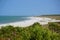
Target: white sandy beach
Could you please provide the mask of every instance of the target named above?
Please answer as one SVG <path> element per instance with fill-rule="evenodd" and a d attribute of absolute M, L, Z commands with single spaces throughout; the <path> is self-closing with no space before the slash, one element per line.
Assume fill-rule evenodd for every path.
<path fill-rule="evenodd" d="M 31 25 L 35 23 L 36 22 L 38 22 L 42 25 L 48 24 L 48 22 L 60 22 L 60 20 L 57 21 L 57 20 L 49 18 L 45 18 L 35 17 L 30 17 L 29 16 L 30 20 L 22 21 L 9 23 L 4 24 L 0 24 L 0 26 L 4 26 L 11 25 L 15 27 L 17 26 L 22 27 L 30 26 Z"/>

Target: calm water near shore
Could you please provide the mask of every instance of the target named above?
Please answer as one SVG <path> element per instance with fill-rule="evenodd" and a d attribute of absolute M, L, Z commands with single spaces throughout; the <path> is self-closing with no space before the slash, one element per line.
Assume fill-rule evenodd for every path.
<path fill-rule="evenodd" d="M 0 16 L 0 24 L 8 23 L 13 22 L 20 21 L 29 20 L 29 18 L 27 17 L 15 16 Z"/>

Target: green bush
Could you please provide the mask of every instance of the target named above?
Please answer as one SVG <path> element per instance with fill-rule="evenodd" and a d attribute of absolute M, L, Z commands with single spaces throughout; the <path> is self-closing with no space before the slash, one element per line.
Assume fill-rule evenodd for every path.
<path fill-rule="evenodd" d="M 34 23 L 34 24 L 30 26 L 25 28 L 21 27 L 16 27 L 10 26 L 2 27 L 0 30 L 0 40 L 60 40 L 60 35 L 57 33 L 53 32 L 53 33 L 48 29 L 44 28 L 38 23 Z"/>
<path fill-rule="evenodd" d="M 60 23 L 56 23 L 52 22 L 51 24 L 50 22 L 48 28 L 54 32 L 60 33 Z"/>

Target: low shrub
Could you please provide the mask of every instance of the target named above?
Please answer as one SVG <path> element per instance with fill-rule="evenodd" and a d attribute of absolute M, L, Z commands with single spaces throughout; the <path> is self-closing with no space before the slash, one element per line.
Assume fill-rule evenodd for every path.
<path fill-rule="evenodd" d="M 44 28 L 38 23 L 34 23 L 34 24 L 30 26 L 25 28 L 21 27 L 16 27 L 10 26 L 2 27 L 0 30 L 0 40 L 60 40 L 60 35 L 57 33 L 53 32 L 48 29 Z"/>
<path fill-rule="evenodd" d="M 56 22 L 53 22 L 49 23 L 49 24 L 48 28 L 54 32 L 60 33 L 60 23 Z"/>

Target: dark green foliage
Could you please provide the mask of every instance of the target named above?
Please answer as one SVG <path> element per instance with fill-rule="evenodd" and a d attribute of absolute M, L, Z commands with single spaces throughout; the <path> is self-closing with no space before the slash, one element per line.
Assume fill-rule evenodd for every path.
<path fill-rule="evenodd" d="M 49 24 L 48 28 L 54 32 L 60 33 L 60 23 L 56 22 L 58 23 L 49 23 Z"/>
<path fill-rule="evenodd" d="M 34 23 L 34 24 L 28 27 L 24 28 L 20 27 L 16 27 L 10 26 L 2 27 L 0 30 L 0 40 L 60 40 L 60 35 L 59 34 L 54 32 L 53 34 L 49 29 L 44 28 L 38 23 Z"/>

